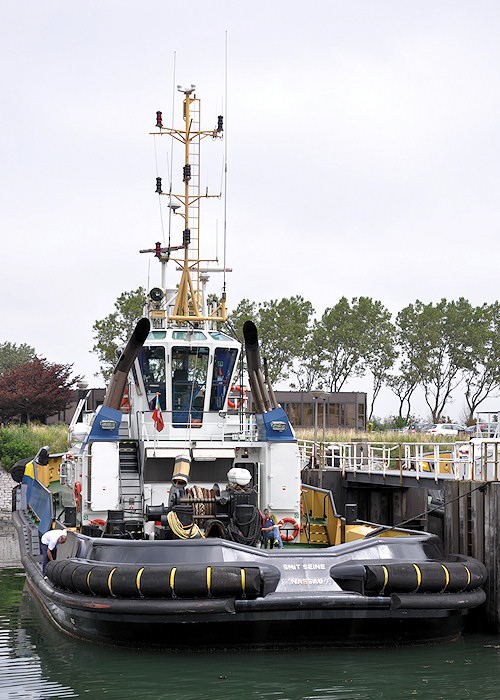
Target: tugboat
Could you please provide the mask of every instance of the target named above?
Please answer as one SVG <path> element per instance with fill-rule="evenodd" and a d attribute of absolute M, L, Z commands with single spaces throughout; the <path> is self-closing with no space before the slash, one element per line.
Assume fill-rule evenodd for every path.
<path fill-rule="evenodd" d="M 187 650 L 422 643 L 452 640 L 461 633 L 466 613 L 484 603 L 485 566 L 464 556 L 446 556 L 437 537 L 426 533 L 384 528 L 339 517 L 332 493 L 301 483 L 301 458 L 293 428 L 276 399 L 261 361 L 257 329 L 250 320 L 243 325 L 244 347 L 251 402 L 244 381 L 242 344 L 223 328 L 227 317 L 225 284 L 219 301 L 210 302 L 206 289 L 209 274 L 220 269 L 217 262 L 200 258 L 198 221 L 201 198 L 212 196 L 200 189 L 200 142 L 208 136 L 215 141 L 223 137 L 223 117 L 209 132 L 200 130 L 200 103 L 193 86 L 179 89 L 183 96 L 182 128 L 164 127 L 161 112 L 156 112 L 156 136 L 168 135 L 183 145 L 182 192 L 167 193 L 170 210 L 183 218 L 182 243 L 149 249 L 161 262 L 161 285 L 149 290 L 145 310 L 116 364 L 103 403 L 94 413 L 85 412 L 85 398 L 80 401 L 69 428 L 69 447 L 65 454 L 51 454 L 47 445 L 27 464 L 13 495 L 13 514 L 30 591 L 54 625 L 70 635 L 95 642 Z M 39 536 L 52 529 L 65 530 L 67 537 L 57 547 L 57 557 L 43 570 Z M 265 508 L 275 516 L 284 548 L 268 550 L 260 547 Z M 182 272 L 177 288 L 167 276 L 167 265 Z M 156 193 L 163 195 L 161 177 L 156 180 Z"/>

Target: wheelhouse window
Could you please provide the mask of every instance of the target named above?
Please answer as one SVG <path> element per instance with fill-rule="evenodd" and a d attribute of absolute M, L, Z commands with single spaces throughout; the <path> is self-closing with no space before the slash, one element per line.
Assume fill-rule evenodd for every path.
<path fill-rule="evenodd" d="M 138 358 L 147 397 L 150 409 L 153 411 L 157 393 L 158 395 L 161 409 L 165 410 L 166 391 L 165 386 L 165 349 L 161 346 L 148 346 L 141 349 Z"/>
<path fill-rule="evenodd" d="M 203 411 L 208 369 L 209 351 L 208 347 L 173 347 L 172 352 L 172 405 L 173 409 L 172 418 L 174 427 L 201 427 L 203 419 Z"/>
<path fill-rule="evenodd" d="M 210 335 L 214 340 L 219 341 L 231 341 L 232 339 L 228 336 L 221 332 L 217 331 L 210 331 Z"/>
<path fill-rule="evenodd" d="M 210 411 L 219 411 L 223 409 L 226 396 L 228 392 L 233 371 L 236 360 L 237 352 L 236 348 L 216 348 L 214 362 L 210 400 Z"/>
<path fill-rule="evenodd" d="M 189 337 L 194 340 L 206 340 L 206 336 L 203 332 L 199 331 L 195 331 L 189 330 L 191 331 L 173 331 L 172 336 L 173 340 L 185 340 Z"/>

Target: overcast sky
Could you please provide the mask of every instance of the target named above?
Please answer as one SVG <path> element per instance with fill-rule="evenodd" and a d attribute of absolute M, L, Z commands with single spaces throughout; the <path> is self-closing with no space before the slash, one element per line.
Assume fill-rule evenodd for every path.
<path fill-rule="evenodd" d="M 333 0 L 175 3 L 165 0 L 58 0 L 11 2 L 0 7 L 1 113 L 1 204 L 0 341 L 26 342 L 52 362 L 74 362 L 74 370 L 95 385 L 98 365 L 92 349 L 92 324 L 112 311 L 117 295 L 151 281 L 159 284 L 159 264 L 138 252 L 168 235 L 165 219 L 163 232 L 155 188 L 156 167 L 152 131 L 157 110 L 163 110 L 165 124 L 171 122 L 175 56 L 175 83 L 195 83 L 202 102 L 202 128 L 213 128 L 224 104 L 226 31 L 228 48 L 227 135 L 228 168 L 227 197 L 228 264 L 234 269 L 227 282 L 230 308 L 244 297 L 259 301 L 298 294 L 311 301 L 319 315 L 340 298 L 364 295 L 380 300 L 394 313 L 417 298 L 427 303 L 464 296 L 475 304 L 497 300 L 499 287 L 500 159 L 500 4 L 493 0 Z M 202 161 L 202 181 L 218 192 L 225 145 L 207 142 Z M 223 204 L 210 200 L 201 235 L 205 241 L 223 228 Z M 396 412 L 397 400 L 387 390 L 375 408 L 378 415 Z M 158 173 L 168 182 L 167 145 L 157 149 Z M 349 388 L 370 392 L 369 379 L 357 379 Z M 459 397 L 449 412 L 457 419 L 463 402 Z M 174 161 L 174 181 L 180 182 L 181 162 Z M 214 277 L 212 291 L 220 292 L 220 281 Z M 172 234 L 178 237 L 183 227 L 175 223 Z"/>

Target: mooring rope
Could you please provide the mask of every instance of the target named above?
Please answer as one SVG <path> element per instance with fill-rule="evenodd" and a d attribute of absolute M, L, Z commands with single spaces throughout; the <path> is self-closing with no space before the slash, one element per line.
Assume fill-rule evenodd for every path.
<path fill-rule="evenodd" d="M 204 538 L 204 535 L 199 528 L 197 524 L 193 523 L 187 526 L 183 526 L 177 515 L 174 511 L 170 511 L 167 515 L 167 521 L 172 531 L 179 539 Z"/>
<path fill-rule="evenodd" d="M 401 527 L 413 521 L 443 508 L 452 503 L 470 495 L 477 490 L 484 492 L 490 482 L 486 482 L 476 487 L 467 492 L 447 501 L 442 504 L 430 509 L 428 509 L 406 520 L 394 525 L 381 526 L 372 532 L 368 533 L 364 538 L 365 539 L 372 537 L 382 532 Z"/>

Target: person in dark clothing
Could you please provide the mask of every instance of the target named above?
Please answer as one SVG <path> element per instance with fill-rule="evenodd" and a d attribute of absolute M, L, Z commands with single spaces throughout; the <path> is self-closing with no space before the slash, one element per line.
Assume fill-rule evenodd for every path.
<path fill-rule="evenodd" d="M 269 542 L 271 550 L 276 545 L 279 549 L 283 549 L 283 544 L 278 526 L 275 522 L 268 509 L 264 509 L 264 522 L 262 527 L 263 541 L 264 548 L 266 549 Z"/>

